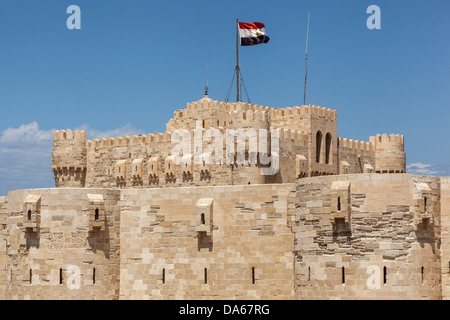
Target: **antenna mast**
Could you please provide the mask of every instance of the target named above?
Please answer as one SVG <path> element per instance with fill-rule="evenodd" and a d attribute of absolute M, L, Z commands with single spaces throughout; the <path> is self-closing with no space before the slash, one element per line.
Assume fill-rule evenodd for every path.
<path fill-rule="evenodd" d="M 205 96 L 208 96 L 208 73 L 209 57 L 209 53 L 208 56 L 206 66 L 206 73 L 205 88 Z"/>
<path fill-rule="evenodd" d="M 304 100 L 303 104 L 306 105 L 306 92 L 307 74 L 307 66 L 308 52 L 307 54 L 308 46 L 309 28 L 310 16 L 310 12 L 308 12 L 308 21 L 307 28 L 306 45 L 306 49 L 305 66 L 305 76 L 304 93 Z"/>

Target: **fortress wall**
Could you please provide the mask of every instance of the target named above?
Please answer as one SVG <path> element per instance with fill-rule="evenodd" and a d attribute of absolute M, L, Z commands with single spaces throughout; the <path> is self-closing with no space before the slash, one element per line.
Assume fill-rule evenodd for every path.
<path fill-rule="evenodd" d="M 440 290 L 440 237 L 439 178 L 396 174 L 366 174 L 308 178 L 297 181 L 296 220 L 297 224 L 295 253 L 296 293 L 296 299 L 439 299 L 441 295 Z M 428 208 L 424 210 L 423 196 L 428 197 Z M 339 211 L 337 203 L 338 196 L 342 203 Z M 429 219 L 426 224 L 423 219 Z"/>
<path fill-rule="evenodd" d="M 195 157 L 191 158 L 192 165 L 186 167 L 182 164 L 172 163 L 172 168 L 168 170 L 168 157 L 172 155 L 172 151 L 176 144 L 171 142 L 172 134 L 167 132 L 163 133 L 150 134 L 146 136 L 128 136 L 87 141 L 87 164 L 86 183 L 87 187 L 155 188 L 181 186 L 201 186 L 247 184 L 259 184 L 266 183 L 266 177 L 260 174 L 260 165 L 249 163 L 249 147 L 247 142 L 245 148 L 245 163 L 237 163 L 238 143 L 234 142 L 234 167 L 227 163 L 226 130 L 220 127 L 216 129 L 222 133 L 223 141 L 218 140 L 222 148 L 221 164 L 212 158 L 212 163 L 205 168 Z M 280 144 L 284 149 L 303 154 L 307 154 L 307 134 L 300 132 L 280 129 Z M 202 150 L 205 155 L 212 148 L 208 145 L 215 140 L 206 136 L 207 130 L 198 128 L 198 134 L 191 131 L 191 152 L 195 151 L 198 145 L 202 144 Z M 152 158 L 159 156 L 157 163 L 158 171 L 156 177 L 150 172 Z M 118 180 L 116 166 L 119 161 L 124 161 L 123 173 Z M 132 163 L 141 159 L 138 177 L 134 172 L 137 166 Z M 196 138 L 203 136 L 204 140 L 197 143 Z M 292 177 L 288 182 L 293 182 L 296 177 Z M 257 136 L 259 131 L 254 130 Z M 256 151 L 260 151 L 258 145 Z M 296 160 L 294 154 L 292 159 Z"/>
<path fill-rule="evenodd" d="M 8 197 L 0 197 L 0 300 L 4 300 L 6 296 L 5 291 L 6 293 L 6 276 L 7 276 L 5 268 L 6 262 L 6 256 L 5 251 L 6 253 L 7 235 L 7 227 L 8 205 Z"/>
<path fill-rule="evenodd" d="M 342 174 L 367 173 L 375 172 L 375 146 L 370 142 L 356 140 L 344 138 L 338 138 L 339 160 L 339 173 Z"/>
<path fill-rule="evenodd" d="M 119 294 L 119 255 L 120 251 L 119 232 L 119 209 L 117 205 L 119 198 L 119 191 L 100 189 L 37 189 L 10 192 L 9 196 L 7 225 L 8 235 L 7 257 L 5 267 L 8 277 L 6 294 L 5 299 L 117 299 Z M 32 209 L 32 221 L 36 213 L 38 218 L 37 228 L 26 229 L 29 224 L 26 211 L 29 205 Z M 100 228 L 92 228 L 95 207 L 99 209 Z"/>
<path fill-rule="evenodd" d="M 293 211 L 294 188 L 293 184 L 277 185 L 237 186 L 133 190 L 133 189 L 122 190 L 121 203 L 121 278 L 120 299 L 294 299 L 293 282 L 293 255 L 294 237 L 287 223 L 289 209 Z M 206 220 L 203 226 L 200 216 L 201 212 L 206 214 Z M 209 201 L 210 206 L 206 207 L 199 205 Z"/>
<path fill-rule="evenodd" d="M 442 298 L 446 300 L 450 300 L 450 177 L 441 178 L 441 183 L 440 187 L 441 191 L 440 200 L 441 209 L 442 233 L 441 260 L 442 286 Z"/>
<path fill-rule="evenodd" d="M 290 130 L 277 129 L 280 140 L 279 141 L 279 172 L 274 176 L 267 176 L 266 178 L 268 183 L 294 183 L 298 177 L 308 176 L 308 169 L 307 160 L 309 156 L 309 142 L 310 135 L 306 132 Z M 304 160 L 299 161 L 298 157 Z"/>

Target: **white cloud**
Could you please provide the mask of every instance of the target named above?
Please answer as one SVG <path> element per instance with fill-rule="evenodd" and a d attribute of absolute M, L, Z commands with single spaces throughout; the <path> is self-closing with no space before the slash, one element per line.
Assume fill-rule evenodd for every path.
<path fill-rule="evenodd" d="M 0 146 L 7 145 L 13 145 L 17 144 L 22 145 L 44 145 L 52 142 L 53 136 L 53 130 L 40 130 L 37 122 L 33 122 L 29 124 L 23 124 L 18 128 L 9 128 L 2 132 L 0 136 Z"/>
<path fill-rule="evenodd" d="M 411 174 L 422 175 L 447 176 L 450 176 L 450 166 L 446 165 L 422 164 L 424 163 L 411 163 L 406 166 L 407 172 L 407 173 Z"/>

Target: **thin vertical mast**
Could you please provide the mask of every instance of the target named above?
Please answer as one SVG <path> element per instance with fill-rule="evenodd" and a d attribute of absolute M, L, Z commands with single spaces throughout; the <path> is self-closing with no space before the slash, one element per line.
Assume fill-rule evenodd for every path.
<path fill-rule="evenodd" d="M 206 66 L 206 73 L 205 88 L 205 96 L 208 96 L 208 73 L 209 57 L 209 53 L 208 56 Z"/>
<path fill-rule="evenodd" d="M 240 92 L 239 85 L 240 87 L 240 82 L 239 75 L 240 77 L 239 58 L 239 38 L 240 40 L 239 33 L 239 26 L 238 19 L 236 19 L 236 70 L 235 68 L 236 74 L 236 101 L 239 102 L 240 100 Z"/>
<path fill-rule="evenodd" d="M 308 46 L 309 29 L 310 13 L 309 11 L 308 14 L 308 19 L 307 30 L 306 45 L 306 49 L 305 66 L 305 76 L 304 93 L 304 106 L 306 103 L 306 92 L 307 74 L 307 66 L 308 52 L 307 54 Z"/>

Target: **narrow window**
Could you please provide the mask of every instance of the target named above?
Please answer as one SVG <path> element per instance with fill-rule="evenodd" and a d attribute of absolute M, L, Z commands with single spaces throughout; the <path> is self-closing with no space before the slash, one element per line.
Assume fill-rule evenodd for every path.
<path fill-rule="evenodd" d="M 345 267 L 342 267 L 342 284 L 345 284 Z"/>
<path fill-rule="evenodd" d="M 316 163 L 319 163 L 320 161 L 321 146 L 322 140 L 322 134 L 319 130 L 316 135 Z"/>
<path fill-rule="evenodd" d="M 337 202 L 337 209 L 339 213 L 341 210 L 341 199 L 342 198 L 338 197 Z"/>
<path fill-rule="evenodd" d="M 331 147 L 332 137 L 330 133 L 327 133 L 326 138 L 326 157 L 325 161 L 327 165 L 328 164 L 330 163 L 330 157 Z"/>
<path fill-rule="evenodd" d="M 63 272 L 62 268 L 60 268 L 59 273 L 59 284 L 62 285 L 63 283 Z"/>
<path fill-rule="evenodd" d="M 170 166 L 171 167 L 169 162 L 168 167 L 169 171 L 170 170 Z"/>
<path fill-rule="evenodd" d="M 32 284 L 32 270 L 30 267 L 29 274 L 29 283 Z"/>
<path fill-rule="evenodd" d="M 31 221 L 32 211 L 30 210 L 28 210 L 28 215 L 27 213 L 28 221 Z"/>
<path fill-rule="evenodd" d="M 205 120 L 202 120 L 202 128 L 205 128 Z"/>
<path fill-rule="evenodd" d="M 308 269 L 308 283 L 311 279 L 311 270 L 309 266 Z"/>
<path fill-rule="evenodd" d="M 152 172 L 154 169 L 154 165 L 152 163 L 151 168 Z"/>
<path fill-rule="evenodd" d="M 162 283 L 165 284 L 165 268 L 163 268 L 162 273 Z"/>
<path fill-rule="evenodd" d="M 119 166 L 118 170 L 119 168 L 119 173 L 121 173 L 121 168 Z"/>
<path fill-rule="evenodd" d="M 383 284 L 386 284 L 387 278 L 387 268 L 385 265 L 383 268 Z"/>
<path fill-rule="evenodd" d="M 427 210 L 427 197 L 425 197 L 424 200 L 424 211 L 426 214 Z"/>
<path fill-rule="evenodd" d="M 204 226 L 205 222 L 205 215 L 203 212 L 201 215 L 201 224 L 203 224 Z"/>
<path fill-rule="evenodd" d="M 221 121 L 217 120 L 217 126 L 221 125 L 220 124 L 220 122 Z"/>
<path fill-rule="evenodd" d="M 255 269 L 256 268 L 252 267 L 252 284 L 255 284 Z"/>
<path fill-rule="evenodd" d="M 137 173 L 137 166 L 135 166 L 135 170 Z"/>
<path fill-rule="evenodd" d="M 95 216 L 94 217 L 96 222 L 98 222 L 99 218 L 99 210 L 97 207 L 95 210 Z"/>
<path fill-rule="evenodd" d="M 204 268 L 204 284 L 207 284 L 207 268 Z"/>
<path fill-rule="evenodd" d="M 97 269 L 93 268 L 93 283 L 95 286 L 96 278 L 96 270 Z"/>
<path fill-rule="evenodd" d="M 423 285 L 424 283 L 424 268 L 422 265 L 421 270 L 421 279 Z"/>

